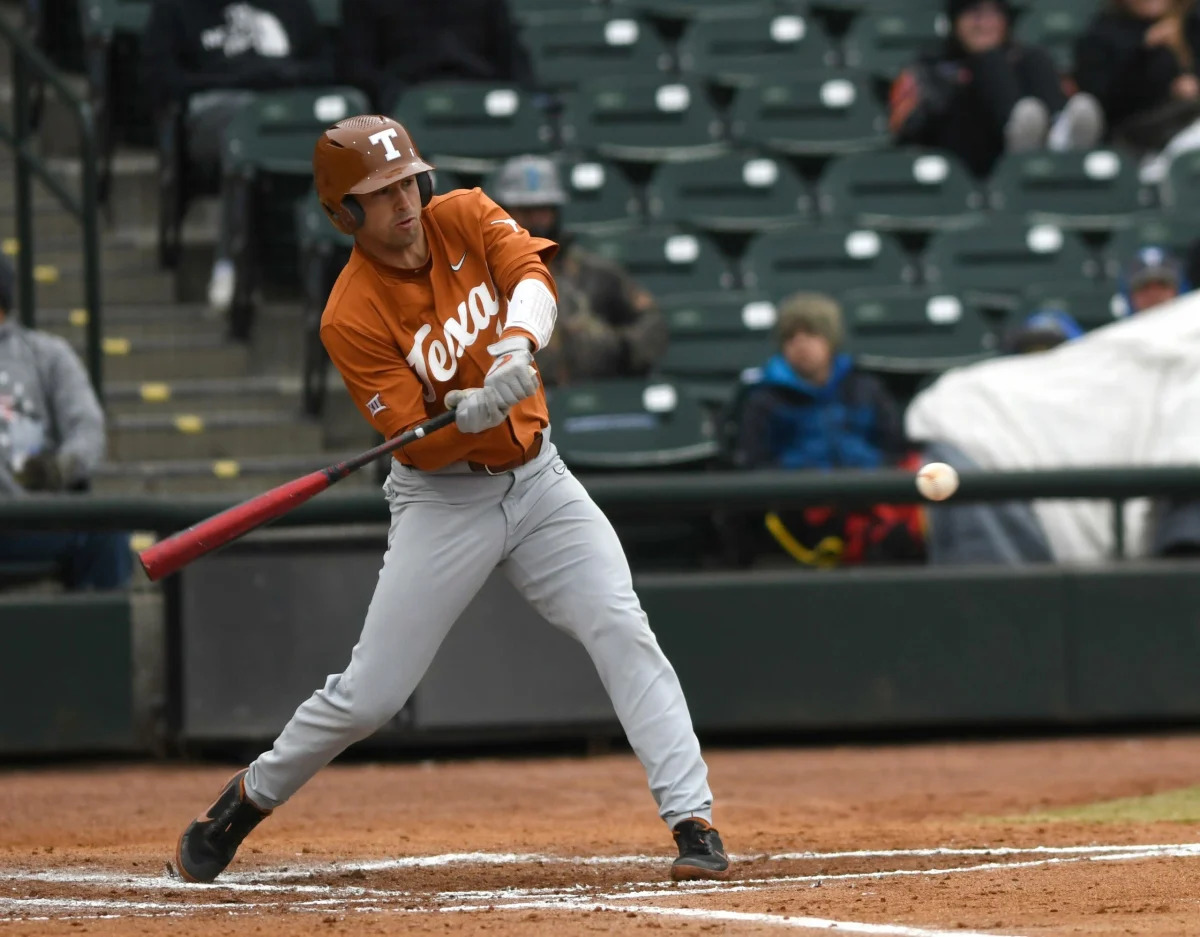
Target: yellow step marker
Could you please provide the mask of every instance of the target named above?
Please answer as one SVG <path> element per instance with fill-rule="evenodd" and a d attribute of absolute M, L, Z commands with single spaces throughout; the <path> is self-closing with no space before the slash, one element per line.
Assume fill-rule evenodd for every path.
<path fill-rule="evenodd" d="M 142 402 L 151 403 L 161 403 L 169 401 L 172 395 L 170 385 L 166 383 L 158 382 L 147 382 L 140 385 L 139 391 Z"/>
<path fill-rule="evenodd" d="M 197 434 L 203 432 L 205 427 L 204 421 L 200 416 L 192 414 L 180 414 L 175 417 L 174 421 L 174 425 L 177 431 L 186 434 Z"/>
<path fill-rule="evenodd" d="M 217 478 L 224 479 L 233 479 L 240 476 L 240 464 L 235 460 L 216 460 L 212 466 L 213 473 Z"/>
<path fill-rule="evenodd" d="M 19 254 L 20 248 L 20 244 L 19 239 L 12 237 L 6 237 L 0 244 L 0 252 L 7 256 L 15 256 Z"/>
<path fill-rule="evenodd" d="M 68 321 L 70 325 L 81 328 L 86 327 L 89 321 L 89 317 L 88 310 L 81 308 L 76 308 L 69 311 Z"/>
<path fill-rule="evenodd" d="M 59 278 L 59 272 L 57 266 L 46 264 L 34 265 L 33 271 L 33 275 L 36 282 L 46 284 L 57 282 Z"/>
<path fill-rule="evenodd" d="M 102 350 L 105 355 L 114 356 L 124 356 L 129 354 L 131 350 L 131 343 L 129 339 L 121 337 L 105 337 L 102 342 Z"/>
<path fill-rule="evenodd" d="M 130 546 L 132 551 L 136 553 L 140 553 L 154 545 L 157 541 L 157 537 L 153 533 L 145 532 L 138 532 L 131 535 L 130 540 Z"/>

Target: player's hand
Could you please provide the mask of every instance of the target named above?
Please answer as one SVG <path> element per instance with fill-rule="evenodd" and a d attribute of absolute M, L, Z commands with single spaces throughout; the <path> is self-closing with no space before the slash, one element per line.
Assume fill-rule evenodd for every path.
<path fill-rule="evenodd" d="M 485 431 L 501 424 L 508 418 L 508 408 L 502 405 L 496 390 L 485 386 L 481 388 L 472 388 L 464 390 L 451 390 L 445 397 L 446 407 L 455 409 L 455 423 L 459 430 L 465 433 L 477 433 Z"/>
<path fill-rule="evenodd" d="M 532 365 L 533 359 L 530 340 L 520 337 L 514 337 L 491 344 L 487 349 L 496 359 L 485 377 L 484 387 L 495 389 L 504 408 L 510 408 L 522 400 L 536 393 L 538 385 L 538 377 Z"/>

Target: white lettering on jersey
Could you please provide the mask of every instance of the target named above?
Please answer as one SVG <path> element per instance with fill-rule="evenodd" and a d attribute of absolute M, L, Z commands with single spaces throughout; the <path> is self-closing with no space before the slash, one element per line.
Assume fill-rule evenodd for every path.
<path fill-rule="evenodd" d="M 482 282 L 470 290 L 467 300 L 458 304 L 456 318 L 448 319 L 443 325 L 443 338 L 430 340 L 426 350 L 426 342 L 433 330 L 433 325 L 425 324 L 414 334 L 414 345 L 405 360 L 417 374 L 425 388 L 424 399 L 431 402 L 436 399 L 435 385 L 449 382 L 457 374 L 458 360 L 500 314 L 500 302 Z"/>
<path fill-rule="evenodd" d="M 393 145 L 392 140 L 397 136 L 397 132 L 395 128 L 387 128 L 371 135 L 368 138 L 369 142 L 376 144 L 382 144 L 385 150 L 385 157 L 388 162 L 402 156 L 402 153 Z"/>

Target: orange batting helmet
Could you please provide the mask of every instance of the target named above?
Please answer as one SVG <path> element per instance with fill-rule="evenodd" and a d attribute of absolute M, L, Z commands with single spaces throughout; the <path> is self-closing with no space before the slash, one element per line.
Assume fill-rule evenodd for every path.
<path fill-rule="evenodd" d="M 344 233 L 351 234 L 363 223 L 363 210 L 353 195 L 374 191 L 396 181 L 415 176 L 423 206 L 432 196 L 432 166 L 421 158 L 407 130 L 397 121 L 383 115 L 362 115 L 345 119 L 326 130 L 318 140 L 314 151 L 313 162 L 315 185 L 320 203 L 334 225 Z"/>

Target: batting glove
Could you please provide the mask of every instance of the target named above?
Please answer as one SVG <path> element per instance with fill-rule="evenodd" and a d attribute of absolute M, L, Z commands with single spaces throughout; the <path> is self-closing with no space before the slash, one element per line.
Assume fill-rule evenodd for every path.
<path fill-rule="evenodd" d="M 533 357 L 529 340 L 521 337 L 514 337 L 491 344 L 487 349 L 496 359 L 485 377 L 484 386 L 495 390 L 505 408 L 510 408 L 522 400 L 536 393 L 538 386 L 538 377 L 532 365 Z"/>
<path fill-rule="evenodd" d="M 480 433 L 503 423 L 508 417 L 508 408 L 502 405 L 496 390 L 485 386 L 481 388 L 472 388 L 464 390 L 452 390 L 445 396 L 445 403 L 447 407 L 455 410 L 455 423 L 459 430 L 465 433 Z"/>

